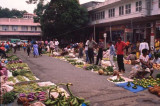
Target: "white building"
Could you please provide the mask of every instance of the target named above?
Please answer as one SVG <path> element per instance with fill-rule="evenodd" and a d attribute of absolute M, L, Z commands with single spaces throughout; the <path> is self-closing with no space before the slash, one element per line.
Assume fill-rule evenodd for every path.
<path fill-rule="evenodd" d="M 148 41 L 155 40 L 152 38 L 156 37 L 157 38 L 159 37 L 160 39 L 160 0 L 105 0 L 107 1 L 98 4 L 94 6 L 90 7 L 87 8 L 88 11 L 90 16 L 90 24 L 94 30 L 94 34 L 97 39 L 100 38 L 102 38 L 104 33 L 107 33 L 108 37 L 107 35 L 108 40 L 110 40 L 115 41 L 117 36 L 121 36 L 125 41 L 128 39 L 133 42 L 135 42 L 138 40 L 143 40 L 145 37 Z"/>

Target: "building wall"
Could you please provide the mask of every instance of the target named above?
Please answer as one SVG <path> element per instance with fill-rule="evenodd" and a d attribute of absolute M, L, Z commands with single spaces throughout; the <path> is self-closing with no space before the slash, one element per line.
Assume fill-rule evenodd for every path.
<path fill-rule="evenodd" d="M 40 23 L 34 23 L 33 19 L 29 19 L 17 18 L 19 19 L 15 18 L 0 18 L 0 39 L 7 40 L 11 38 L 27 39 L 37 38 L 41 38 L 41 32 Z M 6 30 L 3 30 L 2 26 L 7 26 L 9 27 L 8 30 L 4 31 Z M 22 30 L 23 25 L 24 26 L 27 26 L 28 28 L 28 30 L 24 31 L 26 30 Z M 17 30 L 14 31 L 12 28 L 13 26 L 17 26 Z M 36 27 L 37 30 L 31 30 L 32 27 Z"/>
<path fill-rule="evenodd" d="M 13 26 L 15 25 L 6 25 L 9 26 L 9 30 L 6 31 L 14 31 L 12 30 L 12 26 Z M 16 31 L 23 31 L 22 28 L 22 26 L 18 26 L 18 30 Z M 41 31 L 41 30 L 40 26 L 33 26 L 36 27 L 38 29 L 35 31 Z M 28 31 L 32 31 L 31 28 L 32 26 L 26 26 L 28 27 Z M 0 31 L 3 31 L 5 30 L 2 30 L 2 26 L 4 25 L 0 25 Z"/>
<path fill-rule="evenodd" d="M 160 0 L 151 0 L 151 9 L 149 10 L 147 10 L 147 5 L 146 7 L 147 3 L 146 5 L 147 0 L 106 0 L 106 1 L 108 5 L 102 5 L 100 8 L 100 5 L 95 6 L 93 9 L 93 6 L 91 10 L 91 8 L 88 8 L 88 10 L 90 14 L 90 23 L 91 25 L 105 23 L 117 21 L 122 20 L 133 18 L 141 17 L 145 17 L 149 15 L 155 15 L 160 14 L 159 1 Z M 91 20 L 91 15 L 96 13 L 100 11 L 105 11 L 105 18 L 103 19 L 101 19 L 94 21 Z M 140 11 L 136 11 L 136 2 L 138 1 L 142 1 L 142 10 Z M 129 14 L 125 14 L 125 5 L 127 4 L 131 4 L 131 13 Z M 109 18 L 109 9 L 112 9 L 115 8 L 115 16 Z M 120 6 L 124 6 L 124 15 L 119 16 L 119 8 Z M 151 14 L 148 14 L 148 11 L 151 11 Z M 102 4 L 106 4 L 104 3 L 106 2 L 102 3 Z"/>
<path fill-rule="evenodd" d="M 152 5 L 153 3 L 152 12 L 151 10 L 151 15 L 155 15 L 160 14 L 160 6 L 159 8 L 160 4 L 160 0 L 153 0 Z"/>

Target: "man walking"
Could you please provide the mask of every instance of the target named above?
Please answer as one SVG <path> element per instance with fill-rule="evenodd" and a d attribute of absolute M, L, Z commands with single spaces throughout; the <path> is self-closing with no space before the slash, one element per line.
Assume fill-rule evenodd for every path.
<path fill-rule="evenodd" d="M 125 42 L 123 42 L 121 37 L 118 37 L 118 41 L 115 46 L 115 47 L 117 50 L 117 64 L 118 62 L 119 72 L 121 72 L 121 70 L 124 74 L 125 70 L 123 60 L 124 50 L 126 45 Z"/>
<path fill-rule="evenodd" d="M 97 58 L 96 65 L 100 65 L 101 65 L 101 61 L 103 57 L 103 55 L 104 43 L 102 39 L 99 40 L 98 49 L 98 53 Z M 100 64 L 99 64 L 99 60 L 100 60 Z"/>
<path fill-rule="evenodd" d="M 92 39 L 90 36 L 88 43 L 88 55 L 90 63 L 90 64 L 94 63 L 94 54 L 93 49 L 96 44 L 97 46 L 97 43 L 93 40 Z"/>

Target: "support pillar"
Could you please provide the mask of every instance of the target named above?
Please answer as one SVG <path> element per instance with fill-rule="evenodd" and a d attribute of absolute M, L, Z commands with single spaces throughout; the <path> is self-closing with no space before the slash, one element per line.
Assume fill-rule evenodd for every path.
<path fill-rule="evenodd" d="M 94 27 L 94 41 L 95 39 L 95 35 L 96 37 L 95 32 L 96 34 L 95 29 L 95 24 Z"/>
<path fill-rule="evenodd" d="M 155 36 L 154 29 L 154 25 L 155 24 L 151 23 L 151 29 L 150 42 L 150 46 L 151 48 L 154 47 Z"/>
<path fill-rule="evenodd" d="M 110 39 L 112 42 L 112 28 L 110 23 Z"/>

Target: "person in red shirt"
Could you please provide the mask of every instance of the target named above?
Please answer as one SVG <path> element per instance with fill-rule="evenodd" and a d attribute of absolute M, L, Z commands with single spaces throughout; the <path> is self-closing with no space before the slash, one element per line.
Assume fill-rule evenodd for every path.
<path fill-rule="evenodd" d="M 0 46 L 0 50 L 1 58 L 5 57 L 6 59 L 7 57 L 5 51 L 5 47 L 1 45 Z"/>
<path fill-rule="evenodd" d="M 120 37 L 118 37 L 118 41 L 115 46 L 115 47 L 117 50 L 117 61 L 119 69 L 119 73 L 120 72 L 122 71 L 124 74 L 125 70 L 123 60 L 124 50 L 126 46 L 126 43 L 122 41 L 122 38 Z"/>

